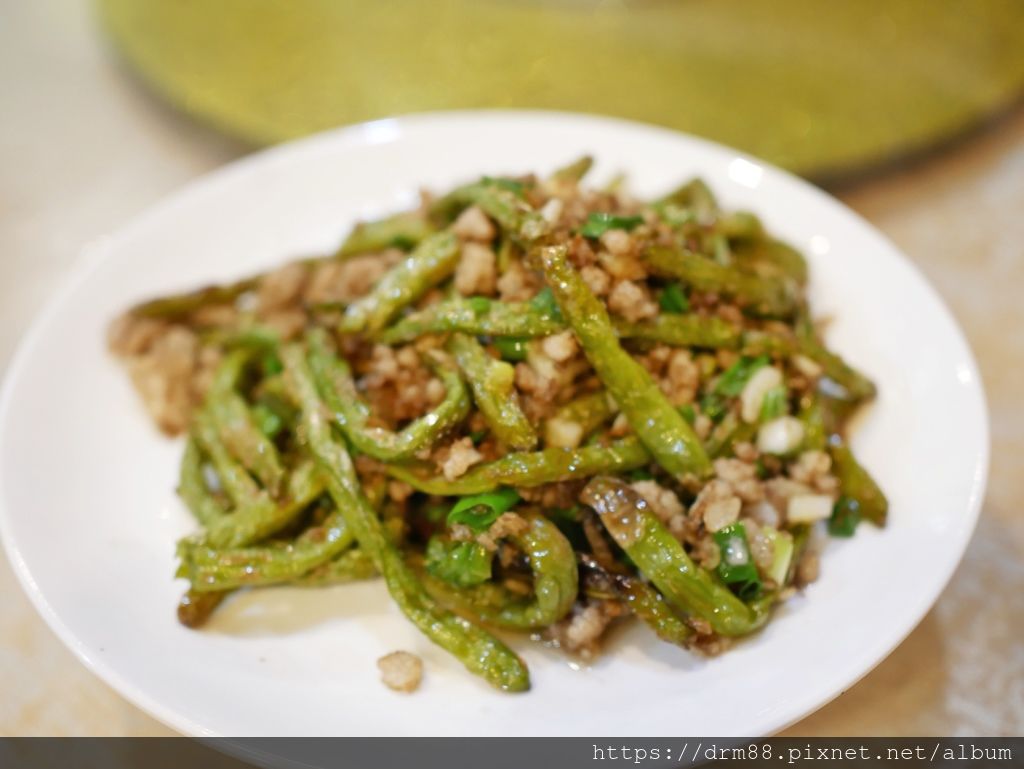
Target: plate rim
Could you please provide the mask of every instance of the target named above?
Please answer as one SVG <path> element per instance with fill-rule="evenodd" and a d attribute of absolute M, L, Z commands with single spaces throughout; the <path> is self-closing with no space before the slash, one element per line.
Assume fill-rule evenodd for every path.
<path fill-rule="evenodd" d="M 860 667 L 825 697 L 813 696 L 785 717 L 765 718 L 754 737 L 775 734 L 818 711 L 861 680 L 891 654 L 915 630 L 946 589 L 973 538 L 985 499 L 990 468 L 991 428 L 987 394 L 973 349 L 951 308 L 920 268 L 881 230 L 843 202 L 795 174 L 735 148 L 674 129 L 598 113 L 535 109 L 465 109 L 412 112 L 334 128 L 252 152 L 205 172 L 172 189 L 104 235 L 83 244 L 73 262 L 32 317 L 9 360 L 0 387 L 0 435 L 6 427 L 16 386 L 38 340 L 66 301 L 112 255 L 115 245 L 147 226 L 150 220 L 160 219 L 204 188 L 211 188 L 247 171 L 253 166 L 271 164 L 297 152 L 315 152 L 319 145 L 374 143 L 373 135 L 382 129 L 400 142 L 403 134 L 424 124 L 483 119 L 531 119 L 609 125 L 631 131 L 644 131 L 687 142 L 716 154 L 726 153 L 759 166 L 815 199 L 816 204 L 838 211 L 884 243 L 944 316 L 965 355 L 963 360 L 975 385 L 971 388 L 981 418 L 980 443 L 973 464 L 973 475 L 956 558 L 950 558 L 941 577 L 907 616 L 913 618 L 902 631 L 869 652 L 870 663 Z M 123 676 L 102 659 L 92 656 L 42 593 L 11 532 L 13 515 L 5 502 L 5 469 L 0 464 L 0 540 L 21 589 L 48 627 L 85 668 L 127 701 L 171 729 L 188 736 L 223 737 L 175 709 L 168 707 Z"/>

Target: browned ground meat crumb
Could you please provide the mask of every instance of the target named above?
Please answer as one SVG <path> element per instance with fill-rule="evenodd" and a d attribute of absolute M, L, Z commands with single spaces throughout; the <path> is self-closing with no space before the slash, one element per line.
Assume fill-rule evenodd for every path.
<path fill-rule="evenodd" d="M 256 310 L 258 315 L 265 317 L 282 308 L 288 308 L 295 303 L 302 293 L 309 276 L 309 269 L 306 265 L 299 263 L 291 263 L 269 273 L 260 281 L 256 294 Z"/>
<path fill-rule="evenodd" d="M 376 662 L 381 673 L 381 679 L 384 684 L 393 690 L 406 693 L 410 693 L 416 690 L 422 681 L 423 671 L 423 663 L 419 657 L 406 651 L 395 651 L 381 658 Z"/>
<path fill-rule="evenodd" d="M 468 437 L 463 437 L 438 450 L 435 455 L 435 459 L 441 472 L 448 481 L 452 481 L 464 475 L 471 466 L 483 460 L 483 456 L 474 446 L 472 440 Z"/>
<path fill-rule="evenodd" d="M 527 269 L 518 261 L 513 261 L 497 281 L 497 288 L 501 299 L 505 301 L 525 301 L 535 295 L 541 286 L 541 279 L 536 273 Z"/>
<path fill-rule="evenodd" d="M 742 504 L 729 483 L 719 479 L 713 479 L 700 492 L 690 509 L 690 517 L 703 521 L 704 525 L 709 531 L 714 532 L 733 523 L 738 519 Z"/>
<path fill-rule="evenodd" d="M 587 265 L 581 268 L 581 277 L 593 293 L 600 297 L 606 296 L 610 289 L 612 281 L 611 276 L 600 267 L 592 265 Z"/>
<path fill-rule="evenodd" d="M 572 331 L 566 330 L 566 331 L 544 338 L 541 343 L 541 347 L 544 354 L 554 361 L 559 363 L 563 363 L 573 357 L 578 352 L 578 345 Z"/>
<path fill-rule="evenodd" d="M 453 225 L 452 230 L 456 236 L 462 239 L 489 243 L 495 238 L 497 231 L 493 223 L 479 207 L 474 205 L 467 208 L 457 217 Z"/>
<path fill-rule="evenodd" d="M 593 601 L 585 605 L 577 604 L 570 616 L 552 626 L 550 630 L 551 638 L 562 648 L 570 652 L 578 654 L 585 659 L 593 658 L 598 652 L 600 641 L 611 622 L 622 614 L 622 607 L 615 602 L 605 601 Z"/>
<path fill-rule="evenodd" d="M 462 248 L 461 257 L 457 266 L 454 278 L 454 285 L 457 291 L 465 296 L 480 295 L 492 295 L 495 291 L 497 275 L 496 270 L 496 258 L 494 253 L 488 246 L 474 242 L 466 242 Z"/>
<path fill-rule="evenodd" d="M 477 542 L 486 549 L 493 552 L 497 549 L 497 542 L 502 538 L 521 535 L 527 531 L 529 527 L 528 521 L 516 513 L 505 512 L 497 518 L 487 531 L 477 537 Z"/>
<path fill-rule="evenodd" d="M 305 300 L 310 303 L 351 302 L 365 295 L 401 257 L 401 251 L 390 250 L 379 254 L 369 254 L 351 257 L 341 262 L 328 262 L 315 268 L 305 292 Z"/>
<path fill-rule="evenodd" d="M 616 284 L 608 296 L 608 306 L 611 311 L 632 322 L 654 317 L 658 312 L 658 306 L 652 299 L 648 289 L 630 280 L 623 280 Z"/>
<path fill-rule="evenodd" d="M 153 340 L 144 353 L 127 358 L 126 363 L 130 377 L 146 408 L 160 429 L 173 436 L 185 430 L 188 424 L 192 409 L 200 400 L 202 393 L 197 392 L 193 378 L 197 368 L 199 345 L 196 335 L 183 326 L 171 326 Z"/>

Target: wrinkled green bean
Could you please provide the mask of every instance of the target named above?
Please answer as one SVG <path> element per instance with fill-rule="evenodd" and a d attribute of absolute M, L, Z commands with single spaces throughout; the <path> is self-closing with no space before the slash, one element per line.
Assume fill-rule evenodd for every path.
<path fill-rule="evenodd" d="M 492 358 L 474 337 L 456 333 L 449 342 L 448 348 L 455 358 L 471 389 L 475 403 L 491 431 L 502 443 L 511 448 L 521 450 L 533 448 L 537 442 L 537 435 L 532 425 L 521 409 L 514 388 L 514 368 L 506 362 Z"/>
<path fill-rule="evenodd" d="M 459 187 L 437 202 L 434 207 L 434 215 L 451 220 L 462 208 L 472 205 L 477 205 L 500 225 L 504 232 L 513 239 L 526 244 L 544 235 L 549 227 L 544 219 L 535 211 L 516 193 L 497 184 L 492 180 L 485 180 Z"/>
<path fill-rule="evenodd" d="M 796 309 L 797 294 L 794 283 L 782 279 L 763 277 L 720 264 L 710 259 L 683 248 L 670 248 L 655 246 L 646 250 L 643 257 L 646 264 L 654 274 L 666 278 L 674 278 L 699 291 L 721 293 L 732 297 L 747 311 L 760 316 L 785 318 L 791 316 Z"/>
<path fill-rule="evenodd" d="M 587 437 L 612 417 L 616 411 L 614 400 L 603 389 L 596 392 L 581 396 L 559 408 L 552 417 L 547 420 L 547 424 L 560 423 L 572 423 L 580 426 L 583 438 Z"/>
<path fill-rule="evenodd" d="M 200 541 L 205 545 L 214 548 L 234 548 L 251 544 L 278 531 L 292 521 L 297 515 L 323 493 L 324 483 L 317 469 L 312 462 L 306 460 L 298 464 L 288 476 L 284 499 L 276 501 L 261 490 L 248 502 L 240 505 L 230 514 L 212 523 L 203 534 Z"/>
<path fill-rule="evenodd" d="M 678 646 L 686 646 L 693 635 L 693 629 L 672 608 L 656 589 L 643 580 L 624 574 L 607 572 L 592 556 L 580 554 L 579 559 L 584 575 L 584 589 L 587 596 L 620 601 L 661 639 Z"/>
<path fill-rule="evenodd" d="M 739 349 L 743 335 L 739 328 L 719 318 L 667 313 L 661 314 L 650 320 L 639 322 L 630 322 L 620 319 L 613 321 L 619 337 L 657 342 L 676 347 L 704 347 L 716 349 Z"/>
<path fill-rule="evenodd" d="M 550 180 L 558 184 L 577 184 L 583 179 L 593 166 L 594 158 L 589 155 L 585 155 L 566 165 L 555 170 L 550 176 Z"/>
<path fill-rule="evenodd" d="M 504 302 L 476 297 L 448 299 L 406 316 L 380 334 L 379 339 L 384 344 L 395 344 L 411 341 L 425 334 L 455 332 L 496 337 L 517 337 L 532 338 L 548 336 L 563 330 L 566 326 L 557 316 L 528 302 Z"/>
<path fill-rule="evenodd" d="M 310 366 L 314 373 L 318 387 L 341 430 L 356 449 L 365 454 L 384 461 L 395 461 L 410 457 L 423 448 L 431 446 L 445 433 L 464 419 L 470 408 L 469 396 L 458 373 L 443 365 L 436 365 L 435 371 L 446 388 L 446 395 L 441 404 L 397 433 L 383 428 L 367 426 L 371 411 L 358 392 L 347 363 L 330 351 L 326 335 L 323 331 L 314 331 L 308 336 Z"/>
<path fill-rule="evenodd" d="M 823 377 L 818 388 L 824 388 L 830 397 L 857 402 L 873 398 L 877 392 L 874 384 L 848 364 L 838 355 L 827 349 L 816 337 L 812 324 L 806 319 L 797 324 L 797 341 L 798 351 L 822 367 Z"/>
<path fill-rule="evenodd" d="M 416 246 L 435 230 L 421 211 L 409 211 L 396 214 L 377 220 L 360 222 L 355 225 L 335 255 L 335 259 L 343 259 L 358 254 L 378 252 L 390 247 L 409 248 Z"/>
<path fill-rule="evenodd" d="M 293 542 L 250 547 L 216 549 L 186 540 L 178 549 L 182 562 L 177 575 L 189 579 L 195 591 L 204 592 L 293 581 L 332 559 L 352 546 L 353 536 L 341 513 L 334 511 L 323 523 L 305 531 Z"/>
<path fill-rule="evenodd" d="M 388 474 L 411 485 L 414 489 L 429 494 L 443 496 L 459 496 L 489 492 L 501 486 L 531 487 L 553 482 L 589 477 L 595 474 L 625 472 L 651 463 L 651 455 L 638 439 L 630 437 L 606 446 L 592 445 L 575 449 L 561 448 L 548 448 L 540 451 L 512 453 L 491 462 L 473 467 L 463 475 L 451 481 L 431 474 L 432 465 L 391 465 L 386 468 Z"/>
<path fill-rule="evenodd" d="M 578 273 L 567 261 L 565 246 L 539 249 L 539 260 L 548 283 L 564 316 L 568 321 L 595 371 L 626 417 L 635 432 L 661 466 L 671 473 L 680 477 L 690 474 L 704 476 L 710 473 L 710 463 L 693 429 L 670 403 L 645 369 L 620 346 L 603 303 L 591 292 Z"/>
<path fill-rule="evenodd" d="M 681 545 L 656 518 L 636 491 L 623 481 L 608 476 L 592 479 L 579 498 L 593 508 L 616 543 L 626 551 L 641 573 L 655 585 L 669 603 L 679 610 L 707 622 L 715 632 L 727 636 L 745 635 L 759 628 L 767 619 L 770 600 L 763 600 L 748 606 L 691 560 Z"/>
<path fill-rule="evenodd" d="M 236 389 L 243 370 L 251 357 L 251 352 L 243 349 L 230 352 L 219 365 L 206 401 L 206 408 L 215 424 L 226 447 L 259 480 L 272 496 L 277 496 L 285 476 L 285 472 L 275 445 L 259 428 L 248 406 Z"/>
<path fill-rule="evenodd" d="M 382 277 L 369 293 L 348 306 L 340 322 L 340 330 L 347 333 L 379 331 L 402 309 L 415 301 L 432 288 L 451 276 L 455 269 L 460 255 L 460 250 L 455 236 L 448 230 L 431 235 L 423 240 L 416 249 Z"/>
<path fill-rule="evenodd" d="M 223 517 L 227 512 L 226 508 L 209 490 L 204 473 L 202 453 L 197 441 L 191 435 L 186 441 L 180 469 L 179 484 L 177 490 L 180 497 L 201 525 L 209 525 Z"/>
<path fill-rule="evenodd" d="M 453 654 L 472 672 L 482 677 L 497 688 L 510 691 L 522 691 L 529 688 L 528 670 L 517 655 L 491 634 L 439 608 L 426 593 L 397 550 L 388 540 L 381 522 L 363 495 L 348 453 L 331 433 L 330 425 L 323 415 L 323 406 L 302 348 L 295 344 L 282 349 L 289 385 L 301 410 L 302 434 L 326 478 L 329 492 L 354 533 L 361 549 L 372 559 L 375 567 L 382 575 L 390 593 L 403 612 L 427 637 Z"/>

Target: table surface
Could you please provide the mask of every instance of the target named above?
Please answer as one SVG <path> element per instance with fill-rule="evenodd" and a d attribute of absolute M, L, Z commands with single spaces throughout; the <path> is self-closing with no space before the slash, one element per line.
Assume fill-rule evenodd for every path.
<path fill-rule="evenodd" d="M 906 641 L 872 672 L 836 700 L 787 730 L 786 735 L 1021 735 L 1024 729 L 1024 472 L 1024 301 L 1024 112 L 1017 111 L 975 137 L 925 161 L 837 192 L 838 196 L 891 237 L 926 273 L 959 319 L 978 358 L 989 399 L 993 437 L 991 477 L 982 517 L 964 560 L 938 603 Z M 0 169 L 0 352 L 0 367 L 6 363 L 33 316 L 84 245 L 108 233 L 179 185 L 244 153 L 247 149 L 189 122 L 152 98 L 117 65 L 97 34 L 86 3 L 81 0 L 40 0 L 7 4 L 0 30 Z M 0 561 L 0 735 L 166 735 L 172 732 L 117 695 L 79 663 L 40 620 L 21 591 L 7 562 Z"/>

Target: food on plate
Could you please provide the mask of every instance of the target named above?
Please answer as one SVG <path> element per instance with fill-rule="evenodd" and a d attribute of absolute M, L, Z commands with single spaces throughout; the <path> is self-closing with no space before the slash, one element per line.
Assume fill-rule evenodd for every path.
<path fill-rule="evenodd" d="M 853 412 L 876 395 L 873 383 L 825 346 L 807 303 L 807 265 L 799 252 L 772 236 L 754 214 L 724 210 L 704 183 L 696 179 L 650 202 L 632 198 L 619 181 L 599 189 L 582 184 L 591 160 L 585 157 L 548 176 L 483 177 L 438 196 L 424 193 L 419 208 L 357 225 L 333 255 L 288 263 L 263 275 L 140 303 L 111 324 L 110 339 L 156 424 L 169 435 L 185 435 L 178 492 L 200 528 L 178 544 L 179 575 L 191 585 L 178 608 L 183 624 L 199 627 L 232 591 L 274 584 L 317 586 L 381 577 L 397 607 L 427 636 L 496 688 L 518 692 L 530 686 L 524 661 L 492 630 L 521 630 L 585 658 L 595 654 L 612 626 L 635 616 L 664 641 L 714 654 L 768 622 L 771 610 L 817 576 L 822 532 L 850 537 L 861 520 L 884 525 L 886 497 L 852 454 L 843 429 Z M 415 656 L 400 652 L 380 660 L 384 682 L 403 690 L 416 688 L 423 664 Z"/>

